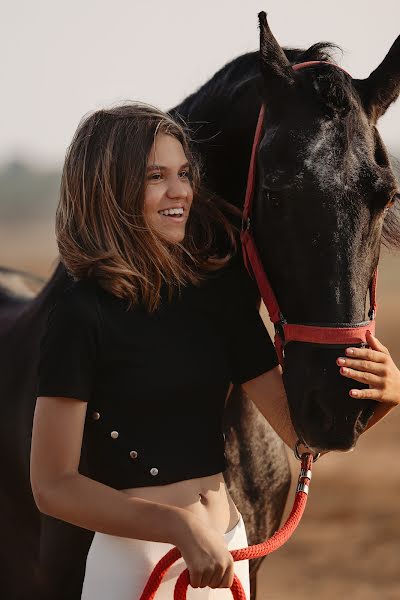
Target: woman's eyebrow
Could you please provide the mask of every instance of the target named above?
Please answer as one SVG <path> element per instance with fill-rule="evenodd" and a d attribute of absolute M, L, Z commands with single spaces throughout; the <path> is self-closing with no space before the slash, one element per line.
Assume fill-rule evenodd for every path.
<path fill-rule="evenodd" d="M 169 169 L 169 167 L 164 166 L 156 164 L 152 164 L 147 166 L 147 170 L 154 170 L 165 171 Z M 190 166 L 188 162 L 185 163 L 179 167 L 179 170 L 184 168 L 188 168 Z"/>

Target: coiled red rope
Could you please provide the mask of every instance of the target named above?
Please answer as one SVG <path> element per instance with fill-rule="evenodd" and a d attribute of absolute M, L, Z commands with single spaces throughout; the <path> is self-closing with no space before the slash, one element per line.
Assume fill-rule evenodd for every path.
<path fill-rule="evenodd" d="M 256 558 L 268 555 L 283 545 L 291 536 L 298 525 L 305 509 L 312 472 L 312 465 L 314 460 L 312 454 L 306 453 L 301 456 L 301 469 L 293 507 L 291 513 L 283 526 L 269 539 L 262 543 L 244 548 L 230 551 L 234 561 Z M 139 600 L 153 600 L 165 574 L 172 565 L 182 556 L 179 550 L 175 547 L 162 557 L 152 572 Z M 190 583 L 189 572 L 187 568 L 178 576 L 174 591 L 174 600 L 187 600 L 187 589 Z M 230 589 L 234 600 L 248 600 L 238 577 L 235 574 L 233 584 Z"/>

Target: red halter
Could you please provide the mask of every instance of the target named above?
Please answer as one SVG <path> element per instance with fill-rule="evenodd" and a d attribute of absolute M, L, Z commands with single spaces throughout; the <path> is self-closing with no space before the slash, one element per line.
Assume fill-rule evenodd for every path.
<path fill-rule="evenodd" d="M 241 238 L 244 263 L 250 275 L 254 274 L 261 296 L 268 311 L 270 319 L 275 328 L 275 345 L 280 363 L 283 367 L 284 351 L 285 345 L 291 341 L 308 342 L 322 344 L 341 344 L 345 345 L 366 344 L 366 333 L 368 329 L 373 335 L 375 331 L 376 296 L 377 268 L 374 274 L 369 288 L 370 300 L 369 321 L 350 324 L 338 324 L 327 326 L 323 324 L 313 325 L 288 323 L 281 311 L 277 300 L 263 267 L 251 230 L 251 213 L 254 193 L 255 177 L 255 165 L 257 151 L 260 140 L 264 116 L 264 104 L 260 110 L 256 129 L 249 168 L 242 223 Z M 314 64 L 326 63 L 328 61 L 309 61 L 292 66 L 295 71 Z M 328 63 L 340 68 L 332 63 Z"/>

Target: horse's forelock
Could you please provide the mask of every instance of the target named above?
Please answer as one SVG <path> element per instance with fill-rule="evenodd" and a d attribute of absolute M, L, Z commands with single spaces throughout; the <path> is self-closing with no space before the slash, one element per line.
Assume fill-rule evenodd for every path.
<path fill-rule="evenodd" d="M 328 61 L 337 64 L 335 57 L 336 52 L 343 53 L 342 49 L 336 44 L 329 42 L 319 42 L 314 44 L 307 49 L 285 48 L 283 49 L 289 61 L 294 64 L 311 61 Z"/>

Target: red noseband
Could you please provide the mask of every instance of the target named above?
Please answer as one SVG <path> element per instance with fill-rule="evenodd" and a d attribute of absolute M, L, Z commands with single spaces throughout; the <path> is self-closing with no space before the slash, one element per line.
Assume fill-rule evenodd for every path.
<path fill-rule="evenodd" d="M 251 213 L 254 193 L 256 156 L 261 136 L 264 117 L 264 105 L 262 105 L 260 111 L 254 138 L 248 176 L 242 224 L 241 238 L 244 263 L 250 275 L 255 277 L 261 296 L 269 314 L 270 319 L 275 327 L 275 344 L 280 363 L 283 367 L 284 351 L 285 345 L 291 341 L 305 342 L 321 344 L 332 344 L 347 345 L 366 344 L 366 333 L 368 329 L 374 335 L 375 328 L 377 269 L 374 274 L 370 286 L 370 300 L 369 321 L 351 324 L 338 323 L 325 325 L 321 324 L 313 325 L 289 323 L 281 312 L 279 305 L 266 274 L 251 231 Z M 297 70 L 315 64 L 325 63 L 328 61 L 310 61 L 295 65 L 291 68 Z M 335 65 L 336 68 L 342 68 Z"/>

